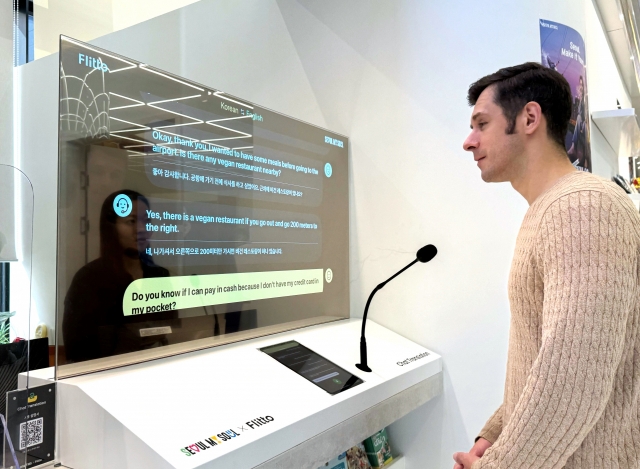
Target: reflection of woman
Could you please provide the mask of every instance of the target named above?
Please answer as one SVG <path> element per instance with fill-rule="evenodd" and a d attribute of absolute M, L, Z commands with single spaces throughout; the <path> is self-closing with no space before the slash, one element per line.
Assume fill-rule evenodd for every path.
<path fill-rule="evenodd" d="M 109 195 L 102 205 L 100 217 L 100 257 L 84 266 L 76 273 L 65 298 L 62 330 L 67 361 L 83 361 L 138 350 L 154 345 L 155 338 L 145 342 L 133 328 L 126 328 L 128 322 L 123 314 L 122 303 L 125 290 L 132 281 L 142 278 L 169 276 L 167 270 L 154 264 L 145 251 L 148 245 L 147 222 L 146 210 L 150 208 L 148 200 L 136 191 L 125 190 Z M 131 200 L 132 210 L 127 216 L 119 216 L 114 210 L 114 200 L 123 193 Z M 174 313 L 154 313 L 153 320 L 172 318 Z"/>

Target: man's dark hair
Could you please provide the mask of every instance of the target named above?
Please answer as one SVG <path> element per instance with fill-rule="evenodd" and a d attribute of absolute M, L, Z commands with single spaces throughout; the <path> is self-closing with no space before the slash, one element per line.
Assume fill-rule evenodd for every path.
<path fill-rule="evenodd" d="M 515 124 L 517 116 L 528 102 L 537 102 L 540 106 L 543 114 L 547 121 L 547 132 L 550 138 L 562 148 L 565 149 L 565 139 L 572 110 L 572 96 L 570 87 L 566 79 L 558 72 L 537 63 L 528 62 L 520 65 L 503 68 L 492 74 L 486 76 L 470 85 L 467 98 L 470 106 L 474 106 L 482 92 L 490 86 L 494 85 L 494 101 L 502 110 L 508 122 L 506 133 L 512 135 L 515 131 Z"/>

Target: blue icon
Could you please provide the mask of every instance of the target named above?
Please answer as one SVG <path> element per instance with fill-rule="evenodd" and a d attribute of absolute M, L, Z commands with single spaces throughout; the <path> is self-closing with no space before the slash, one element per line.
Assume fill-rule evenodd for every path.
<path fill-rule="evenodd" d="M 332 173 L 332 167 L 330 163 L 326 163 L 324 167 L 324 171 L 326 176 L 329 177 L 331 177 Z"/>
<path fill-rule="evenodd" d="M 132 202 L 128 195 L 120 194 L 115 197 L 113 204 L 113 208 L 116 214 L 121 217 L 127 217 L 131 213 L 132 209 Z"/>

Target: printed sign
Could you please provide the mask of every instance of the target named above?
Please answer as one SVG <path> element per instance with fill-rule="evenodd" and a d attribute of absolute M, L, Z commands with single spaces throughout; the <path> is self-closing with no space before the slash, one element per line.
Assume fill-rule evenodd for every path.
<path fill-rule="evenodd" d="M 16 456 L 23 467 L 32 468 L 53 461 L 55 445 L 55 383 L 23 390 L 17 390 L 7 393 L 7 425 Z M 9 447 L 5 452 L 5 467 L 13 466 L 12 459 Z M 10 462 L 7 466 L 6 462 Z"/>

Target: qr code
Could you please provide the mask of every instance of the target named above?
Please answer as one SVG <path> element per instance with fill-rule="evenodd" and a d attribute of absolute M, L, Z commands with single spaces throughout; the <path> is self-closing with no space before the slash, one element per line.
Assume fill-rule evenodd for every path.
<path fill-rule="evenodd" d="M 20 424 L 20 430 L 19 449 L 22 450 L 43 443 L 43 418 L 41 417 Z"/>

